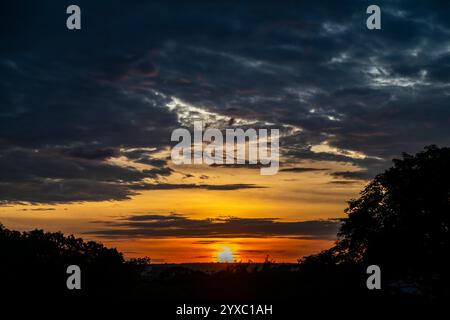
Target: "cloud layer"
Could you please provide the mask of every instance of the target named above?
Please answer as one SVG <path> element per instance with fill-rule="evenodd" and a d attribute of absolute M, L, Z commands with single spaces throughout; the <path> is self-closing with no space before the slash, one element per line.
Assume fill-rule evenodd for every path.
<path fill-rule="evenodd" d="M 248 218 L 226 217 L 211 219 L 192 219 L 179 214 L 165 215 L 158 215 L 150 214 L 148 215 L 140 215 L 130 216 L 119 221 L 96 221 L 96 223 L 105 225 L 102 229 L 89 232 L 87 234 L 103 237 L 113 238 L 170 237 L 179 237 L 228 238 L 226 237 L 239 238 L 274 237 L 288 237 L 298 239 L 335 239 L 340 223 L 338 220 L 319 220 L 296 222 L 290 222 L 280 221 L 274 218 Z"/>
<path fill-rule="evenodd" d="M 450 4 L 443 2 L 405 1 L 379 2 L 382 12 L 382 30 L 374 32 L 365 29 L 366 5 L 361 1 L 291 2 L 282 5 L 278 2 L 203 5 L 186 2 L 134 2 L 110 1 L 106 4 L 89 1 L 79 1 L 83 16 L 81 32 L 70 32 L 65 27 L 65 4 L 52 1 L 33 2 L 15 1 L 0 9 L 0 162 L 1 167 L 0 202 L 29 202 L 44 203 L 127 199 L 140 188 L 129 186 L 142 184 L 149 180 L 159 184 L 159 179 L 172 173 L 165 160 L 151 155 L 170 146 L 170 135 L 173 129 L 198 119 L 235 126 L 273 126 L 295 129 L 281 138 L 283 161 L 287 163 L 308 159 L 351 162 L 363 168 L 361 173 L 337 172 L 335 176 L 348 179 L 369 178 L 387 166 L 391 158 L 403 151 L 414 152 L 428 144 L 449 145 L 450 133 L 449 83 L 450 77 Z M 113 163 L 109 160 L 118 156 L 150 167 L 144 170 Z"/>

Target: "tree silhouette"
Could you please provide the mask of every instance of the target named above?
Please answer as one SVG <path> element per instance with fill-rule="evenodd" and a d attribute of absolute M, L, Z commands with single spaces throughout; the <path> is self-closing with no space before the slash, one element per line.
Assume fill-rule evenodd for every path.
<path fill-rule="evenodd" d="M 27 296 L 36 295 L 43 295 L 58 296 L 62 294 L 79 295 L 103 295 L 107 296 L 120 294 L 124 288 L 132 284 L 136 278 L 130 267 L 134 262 L 125 264 L 122 254 L 115 249 L 108 248 L 94 241 L 84 241 L 71 235 L 66 237 L 60 232 L 53 233 L 40 230 L 35 230 L 28 232 L 10 231 L 0 224 L 0 273 L 4 276 L 1 287 L 1 291 L 13 295 Z M 69 292 L 66 287 L 66 270 L 69 265 L 77 265 L 81 268 L 82 276 L 82 290 Z"/>
<path fill-rule="evenodd" d="M 305 263 L 311 265 L 326 264 L 331 265 L 348 264 L 358 264 L 364 266 L 375 264 L 380 266 L 387 283 L 392 283 L 400 281 L 413 283 L 425 290 L 430 290 L 439 295 L 448 294 L 449 248 L 450 188 L 450 148 L 439 148 L 433 145 L 413 156 L 404 153 L 402 159 L 395 159 L 393 167 L 378 175 L 362 191 L 359 198 L 350 201 L 346 212 L 349 216 L 344 219 L 338 235 L 336 246 L 317 255 L 305 258 Z"/>

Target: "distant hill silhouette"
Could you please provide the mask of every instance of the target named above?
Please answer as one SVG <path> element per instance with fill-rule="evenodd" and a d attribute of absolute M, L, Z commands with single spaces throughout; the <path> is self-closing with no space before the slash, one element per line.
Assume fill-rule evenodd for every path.
<path fill-rule="evenodd" d="M 141 276 L 149 260 L 145 258 L 126 262 L 120 252 L 92 241 L 87 242 L 72 236 L 65 237 L 62 233 L 47 233 L 40 230 L 25 232 L 11 231 L 0 225 L 0 273 L 3 280 L 0 290 L 5 293 L 22 297 L 27 295 L 54 296 L 112 297 L 133 300 L 197 300 L 244 299 L 316 301 L 358 301 L 374 299 L 378 301 L 446 301 L 449 296 L 449 269 L 450 165 L 450 148 L 429 147 L 414 156 L 404 154 L 402 159 L 394 160 L 394 166 L 374 178 L 361 193 L 359 198 L 350 201 L 335 246 L 318 254 L 302 258 L 297 265 L 279 265 L 268 260 L 260 269 L 245 263 L 230 265 L 230 268 L 210 274 L 178 266 L 163 269 L 155 276 Z M 65 286 L 67 265 L 78 264 L 82 269 L 83 290 L 69 292 Z M 369 291 L 366 287 L 366 267 L 372 264 L 380 265 L 382 273 L 382 290 Z"/>

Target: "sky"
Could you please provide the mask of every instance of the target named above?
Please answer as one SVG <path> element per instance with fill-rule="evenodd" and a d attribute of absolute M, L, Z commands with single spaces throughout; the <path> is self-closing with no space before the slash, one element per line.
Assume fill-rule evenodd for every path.
<path fill-rule="evenodd" d="M 368 30 L 366 8 L 373 3 L 365 1 L 273 1 L 216 3 L 195 1 L 20 1 L 2 1 L 0 9 L 0 222 L 10 229 L 61 231 L 116 247 L 128 257 L 148 256 L 155 262 L 263 261 L 267 256 L 278 262 L 290 262 L 332 246 L 348 200 L 356 197 L 370 179 L 390 166 L 403 152 L 416 153 L 428 145 L 448 146 L 450 139 L 450 4 L 443 1 L 376 1 L 381 9 L 381 30 Z M 175 165 L 170 158 L 172 131 L 178 128 L 192 129 L 194 121 L 201 120 L 210 128 L 278 128 L 280 132 L 280 169 L 277 175 L 262 176 L 257 165 Z M 75 3 L 81 7 L 81 30 L 67 30 L 66 7 Z"/>

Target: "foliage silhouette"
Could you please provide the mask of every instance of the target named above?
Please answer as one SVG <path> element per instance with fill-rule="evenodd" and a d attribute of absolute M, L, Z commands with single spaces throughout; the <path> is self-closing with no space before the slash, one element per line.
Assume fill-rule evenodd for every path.
<path fill-rule="evenodd" d="M 115 249 L 109 249 L 100 244 L 93 241 L 84 241 L 71 235 L 66 237 L 60 232 L 53 233 L 36 230 L 29 232 L 10 231 L 0 224 L 0 274 L 5 276 L 1 287 L 1 291 L 8 291 L 9 295 L 30 295 L 43 294 L 51 296 L 58 296 L 62 294 L 73 295 L 117 295 L 126 287 L 133 283 L 137 279 L 127 264 L 125 264 L 122 254 Z M 82 276 L 82 290 L 69 291 L 66 287 L 66 280 L 68 276 L 66 270 L 69 265 L 77 265 L 81 268 Z"/>
<path fill-rule="evenodd" d="M 433 145 L 413 156 L 404 153 L 402 159 L 393 159 L 394 166 L 383 173 L 376 176 L 365 188 L 358 199 L 351 200 L 346 211 L 348 217 L 344 219 L 338 234 L 339 239 L 334 247 L 319 254 L 305 258 L 302 263 L 313 265 L 344 265 L 362 268 L 372 264 L 380 265 L 383 275 L 384 283 L 390 293 L 414 293 L 433 299 L 449 296 L 449 255 L 450 251 L 449 240 L 450 196 L 450 148 L 439 148 Z"/>

